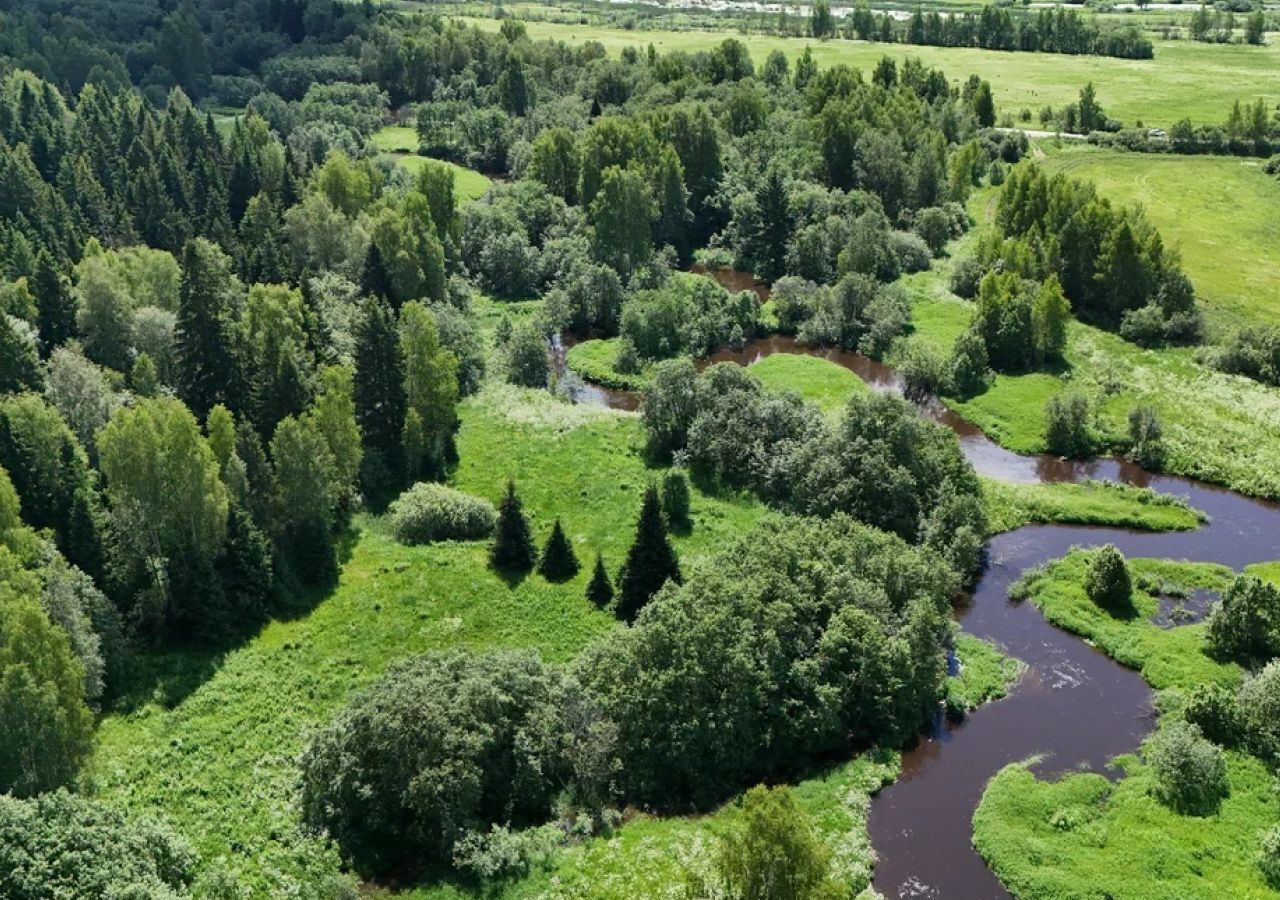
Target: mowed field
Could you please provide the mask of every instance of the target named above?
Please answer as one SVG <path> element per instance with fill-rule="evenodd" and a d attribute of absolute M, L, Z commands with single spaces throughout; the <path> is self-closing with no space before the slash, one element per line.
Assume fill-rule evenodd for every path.
<path fill-rule="evenodd" d="M 882 44 L 843 40 L 820 42 L 809 39 L 739 34 L 733 31 L 647 31 L 529 21 L 526 25 L 531 38 L 554 39 L 576 44 L 594 39 L 615 54 L 625 47 L 654 45 L 659 52 L 707 50 L 728 36 L 744 42 L 759 64 L 776 48 L 794 59 L 808 46 L 821 67 L 842 63 L 869 70 L 885 55 L 900 59 L 911 55 L 944 70 L 952 82 L 961 83 L 972 73 L 991 81 L 1000 111 L 1015 113 L 1024 108 L 1036 113 L 1047 104 L 1058 108 L 1077 99 L 1080 88 L 1091 80 L 1107 113 L 1129 124 L 1169 125 L 1185 117 L 1198 124 L 1222 123 L 1235 99 L 1265 98 L 1271 106 L 1280 101 L 1280 40 L 1261 47 L 1204 44 L 1191 41 L 1155 41 L 1155 60 L 1124 60 L 1115 58 Z M 494 19 L 477 18 L 466 20 L 486 29 L 496 30 L 500 23 Z"/>
<path fill-rule="evenodd" d="M 1095 182 L 1100 195 L 1120 204 L 1141 203 L 1167 243 L 1181 252 L 1184 267 L 1202 299 L 1212 325 L 1222 327 L 1280 323 L 1280 179 L 1264 174 L 1260 160 L 1229 157 L 1144 155 L 1080 146 L 1051 147 L 1052 141 L 1040 141 L 1047 154 L 1042 164 L 1050 171 L 1061 171 Z"/>

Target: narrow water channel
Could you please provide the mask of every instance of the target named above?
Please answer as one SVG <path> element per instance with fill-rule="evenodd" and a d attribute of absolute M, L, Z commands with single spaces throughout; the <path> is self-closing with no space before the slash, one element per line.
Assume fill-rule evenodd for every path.
<path fill-rule="evenodd" d="M 1023 456 L 1004 449 L 954 413 L 937 404 L 924 412 L 955 431 L 965 454 L 980 474 L 1015 482 L 1074 482 L 1090 479 L 1118 481 L 1182 497 L 1211 517 L 1208 524 L 1190 532 L 1152 533 L 1123 529 L 1035 524 L 996 536 L 988 544 L 989 563 L 970 594 L 956 606 L 955 617 L 964 631 L 991 642 L 1028 665 L 1025 674 L 1005 699 L 986 705 L 959 722 L 942 721 L 904 754 L 901 777 L 874 798 L 868 826 L 877 856 L 873 886 L 887 898 L 937 898 L 941 900 L 991 900 L 1010 896 L 973 848 L 971 819 L 988 780 L 1006 764 L 1035 756 L 1041 759 L 1035 769 L 1043 778 L 1082 768 L 1114 776 L 1107 763 L 1114 756 L 1134 750 L 1155 725 L 1151 691 L 1139 674 L 1111 660 L 1081 640 L 1049 624 L 1034 604 L 1010 602 L 1007 590 L 1025 570 L 1064 556 L 1072 547 L 1113 543 L 1127 555 L 1221 563 L 1237 570 L 1250 563 L 1280 558 L 1280 506 L 1188 479 L 1151 474 L 1130 463 L 1113 459 L 1069 461 L 1049 456 Z M 801 346 L 793 338 L 774 336 L 753 341 L 741 350 L 721 350 L 703 363 L 730 362 L 747 365 L 773 353 L 800 353 L 823 357 L 854 372 L 875 390 L 897 390 L 900 384 L 892 368 L 852 352 Z M 594 387 L 585 400 L 617 408 L 636 409 L 636 393 Z M 723 272 L 709 273 L 724 283 Z"/>

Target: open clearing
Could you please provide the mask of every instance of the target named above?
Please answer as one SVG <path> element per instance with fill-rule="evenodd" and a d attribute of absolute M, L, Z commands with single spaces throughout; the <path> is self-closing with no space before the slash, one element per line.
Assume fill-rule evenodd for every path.
<path fill-rule="evenodd" d="M 654 45 L 658 52 L 707 50 L 728 36 L 737 38 L 747 46 L 757 64 L 762 64 L 770 52 L 779 48 L 794 60 L 808 45 L 821 68 L 842 62 L 868 71 L 883 57 L 914 57 L 944 70 L 955 84 L 974 74 L 991 81 L 999 110 L 1016 114 L 1025 107 L 1035 114 L 1046 105 L 1060 107 L 1076 100 L 1081 86 L 1092 80 L 1108 114 L 1130 124 L 1169 125 L 1186 116 L 1197 124 L 1217 124 L 1224 121 L 1234 100 L 1263 97 L 1272 105 L 1280 101 L 1280 40 L 1261 47 L 1209 44 L 1192 41 L 1155 41 L 1155 60 L 1130 60 L 1104 57 L 885 44 L 843 40 L 820 42 L 811 39 L 739 34 L 733 31 L 629 31 L 624 29 L 530 21 L 526 23 L 530 37 L 578 44 L 589 40 L 601 42 L 614 55 L 626 47 Z M 500 24 L 496 19 L 469 19 L 480 28 L 496 30 Z"/>
<path fill-rule="evenodd" d="M 1226 327 L 1235 324 L 1280 324 L 1280 180 L 1263 173 L 1261 160 L 1231 157 L 1136 154 L 1084 146 L 1051 147 L 1054 141 L 1039 141 L 1048 154 L 1042 163 L 1046 169 L 1094 181 L 1100 195 L 1120 204 L 1141 203 L 1168 244 L 1181 252 L 1184 266 L 1204 304 L 1212 326 Z"/>

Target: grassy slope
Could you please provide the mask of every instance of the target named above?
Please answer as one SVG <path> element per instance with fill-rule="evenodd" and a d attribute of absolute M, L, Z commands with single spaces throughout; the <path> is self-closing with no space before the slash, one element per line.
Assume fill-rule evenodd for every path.
<path fill-rule="evenodd" d="M 1089 395 L 1096 411 L 1095 430 L 1103 444 L 1120 445 L 1125 440 L 1128 413 L 1135 405 L 1148 404 L 1157 410 L 1165 427 L 1166 471 L 1227 485 L 1245 493 L 1280 498 L 1280 391 L 1243 378 L 1225 375 L 1198 364 L 1192 348 L 1145 350 L 1107 332 L 1073 321 L 1068 331 L 1067 364 L 1063 372 L 997 376 L 987 391 L 964 402 L 949 400 L 947 404 L 1004 446 L 1023 453 L 1044 451 L 1045 403 L 1054 394 L 1074 388 Z M 947 289 L 950 261 L 943 261 L 931 270 L 903 279 L 911 297 L 915 341 L 923 341 L 945 354 L 972 317 L 972 304 L 956 297 Z M 994 193 L 989 189 L 978 192 L 969 203 L 979 227 L 952 247 L 952 260 L 966 255 L 978 229 L 985 227 L 993 210 Z"/>
<path fill-rule="evenodd" d="M 1264 885 L 1253 862 L 1259 832 L 1280 818 L 1280 797 L 1273 788 L 1274 780 L 1260 762 L 1244 753 L 1227 753 L 1231 793 L 1216 815 L 1202 818 L 1179 815 L 1151 797 L 1152 774 L 1136 755 L 1121 756 L 1115 762 L 1127 776 L 1114 783 L 1097 774 L 1075 774 L 1051 782 L 1039 780 L 1022 764 L 1007 767 L 991 780 L 974 818 L 974 843 L 1008 887 L 1023 900 L 1108 897 L 1142 900 L 1161 898 L 1259 898 L 1279 896 Z M 1091 604 L 1082 588 L 1085 554 L 1074 553 L 1051 565 L 1034 583 L 1031 596 L 1053 623 L 1083 635 L 1109 655 L 1138 668 L 1153 686 L 1185 689 L 1203 682 L 1237 683 L 1241 670 L 1209 659 L 1203 652 L 1203 624 L 1162 630 L 1147 622 L 1155 601 L 1139 591 L 1135 595 L 1136 617 L 1116 618 Z M 1221 587 L 1230 573 L 1217 566 L 1132 559 L 1136 572 L 1192 586 Z"/>
<path fill-rule="evenodd" d="M 1050 151 L 1043 164 L 1049 171 L 1062 171 L 1094 181 L 1102 195 L 1122 204 L 1142 203 L 1168 245 L 1178 249 L 1213 325 L 1280 324 L 1280 181 L 1262 172 L 1261 161 L 1231 157 L 1185 157 L 1142 155 L 1072 145 L 1052 150 L 1050 140 L 1039 143 Z"/>
<path fill-rule="evenodd" d="M 706 50 L 730 35 L 744 42 L 759 65 L 773 49 L 781 49 L 794 59 L 809 45 L 820 66 L 846 63 L 868 71 L 884 56 L 921 58 L 928 65 L 941 67 L 953 83 L 961 84 L 972 72 L 992 82 L 999 110 L 1016 112 L 1026 107 L 1034 113 L 1047 104 L 1058 108 L 1076 100 L 1081 86 L 1092 80 L 1108 113 L 1130 124 L 1140 119 L 1151 125 L 1169 125 L 1186 116 L 1199 125 L 1222 123 L 1235 99 L 1262 96 L 1272 105 L 1280 100 L 1280 41 L 1262 47 L 1210 45 L 1191 41 L 1155 41 L 1155 60 L 1125 60 L 1101 57 L 893 45 L 841 40 L 818 42 L 807 39 L 738 34 L 733 31 L 629 31 L 620 28 L 528 22 L 528 32 L 534 39 L 556 39 L 575 44 L 590 40 L 599 41 L 615 55 L 624 47 L 653 45 L 661 52 Z M 473 19 L 479 27 L 497 30 L 497 19 Z"/>

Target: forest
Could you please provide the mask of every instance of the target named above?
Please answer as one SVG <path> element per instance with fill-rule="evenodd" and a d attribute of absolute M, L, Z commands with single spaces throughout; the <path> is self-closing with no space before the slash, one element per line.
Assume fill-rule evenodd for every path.
<path fill-rule="evenodd" d="M 1280 376 L 1277 328 L 1225 327 L 1193 266 L 1147 212 L 1058 167 L 1028 133 L 998 123 L 1000 83 L 888 54 L 867 70 L 716 35 L 694 50 L 536 39 L 509 14 L 489 27 L 424 11 L 324 0 L 219 0 L 191 3 L 32 0 L 0 9 L 0 897 L 642 896 L 824 898 L 895 895 L 893 851 L 877 869 L 873 800 L 920 741 L 1019 687 L 1017 643 L 965 631 L 965 611 L 990 589 L 997 542 L 1043 522 L 1145 529 L 1176 544 L 1243 521 L 1212 489 L 1268 524 L 1277 475 L 1190 454 L 1185 408 L 1091 389 L 1106 363 L 1080 359 L 1083 339 L 1270 402 Z M 1141 672 L 1181 631 L 1129 643 L 1140 605 L 1214 590 L 1213 610 L 1193 619 L 1196 665 L 1154 681 L 1162 722 L 1141 752 L 1165 814 L 1205 815 L 1236 795 L 1275 813 L 1226 771 L 1276 764 L 1280 595 L 1272 577 L 1232 571 L 1268 559 L 1257 533 L 1245 529 L 1229 568 L 1176 571 L 1105 548 L 1044 555 L 1006 595 Z M 850 36 L 939 46 L 1150 59 L 1150 41 L 1073 11 L 915 13 L 901 24 L 862 5 L 848 19 Z M 990 787 L 963 839 L 1018 896 L 1053 896 L 1010 848 L 1027 824 L 992 762 Z M 1034 406 L 1037 477 L 1015 477 L 1019 456 L 959 421 L 1021 380 L 1069 380 Z M 1280 890 L 1280 814 L 1247 836 L 1246 889 Z M 624 843 L 646 826 L 667 835 L 653 882 L 603 880 L 632 864 Z M 1113 133 L 1091 82 L 1065 115 Z M 686 823 L 709 823 L 687 854 L 672 851 Z M 1259 99 L 1257 141 L 1275 136 Z M 594 853 L 590 877 L 561 868 Z M 815 8 L 813 37 L 832 35 Z"/>

